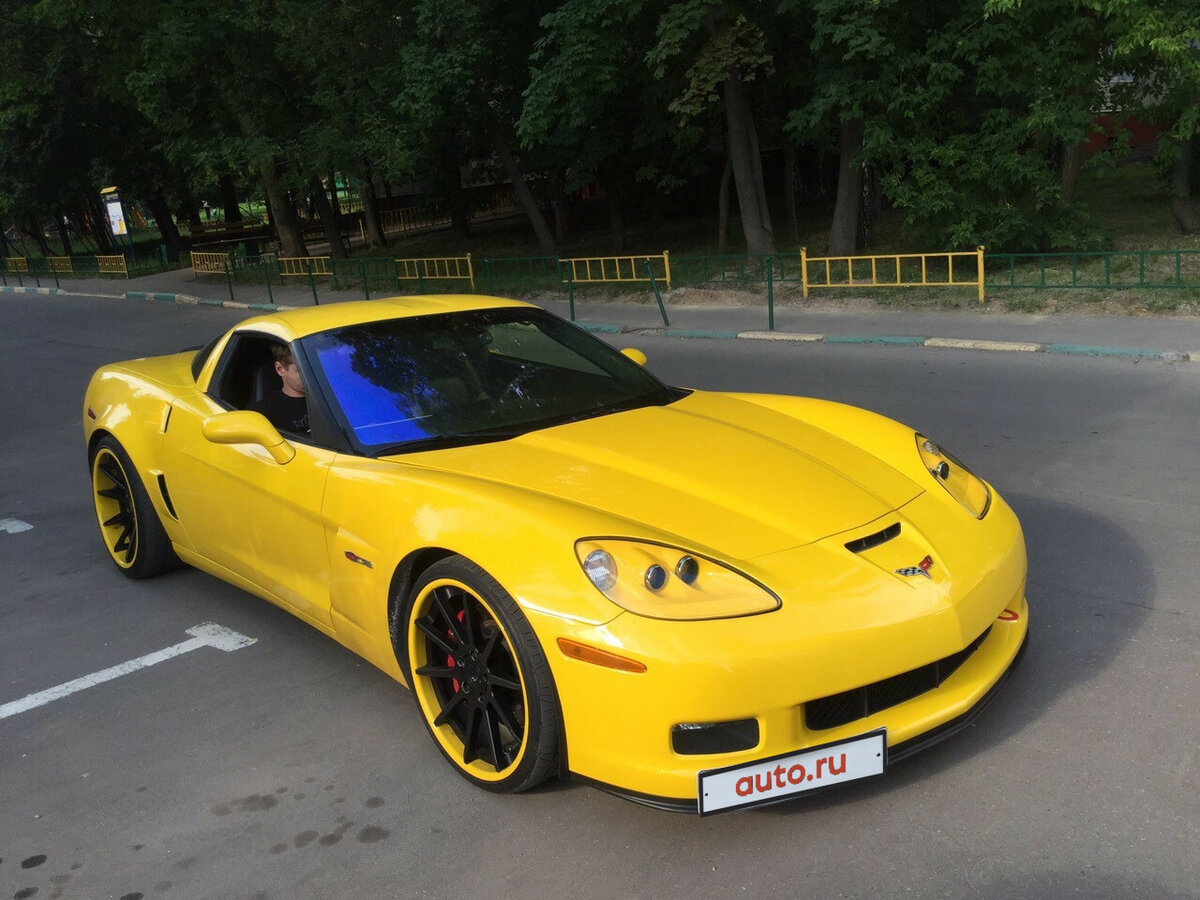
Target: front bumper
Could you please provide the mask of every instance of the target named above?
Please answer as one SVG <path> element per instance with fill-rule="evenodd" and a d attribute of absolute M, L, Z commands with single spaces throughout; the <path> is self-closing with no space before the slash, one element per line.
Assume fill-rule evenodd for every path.
<path fill-rule="evenodd" d="M 857 581 L 849 575 L 808 603 L 792 600 L 792 587 L 780 592 L 785 606 L 773 613 L 734 619 L 681 623 L 622 615 L 603 626 L 559 627 L 557 633 L 646 663 L 645 673 L 620 672 L 554 655 L 554 641 L 546 641 L 562 705 L 569 771 L 630 798 L 666 808 L 696 808 L 698 772 L 745 764 L 885 729 L 892 761 L 949 735 L 979 712 L 1012 668 L 1024 644 L 1028 628 L 1025 546 L 1015 517 L 1001 502 L 970 539 L 956 539 L 953 529 L 917 528 L 906 518 L 906 533 L 934 548 L 942 580 L 895 581 L 891 587 L 878 574 L 897 568 L 894 559 L 866 560 L 875 569 Z M 834 727 L 812 727 L 805 708 L 811 703 L 885 681 L 904 682 L 913 671 L 962 653 L 974 643 L 975 647 L 940 684 L 883 708 L 877 703 Z M 679 724 L 748 721 L 757 725 L 757 742 L 745 749 L 716 753 L 680 753 L 672 740 L 672 729 Z M 784 571 L 800 571 L 801 563 L 842 548 L 842 535 L 833 549 L 811 546 L 793 558 L 773 561 Z M 907 560 L 912 550 L 900 547 L 898 559 Z M 832 558 L 825 571 L 839 572 Z M 908 513 L 929 522 L 919 509 Z"/>

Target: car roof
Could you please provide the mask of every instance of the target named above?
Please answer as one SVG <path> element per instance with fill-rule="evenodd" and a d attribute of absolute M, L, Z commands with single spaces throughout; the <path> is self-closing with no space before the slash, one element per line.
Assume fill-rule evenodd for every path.
<path fill-rule="evenodd" d="M 341 302 L 319 306 L 291 309 L 247 319 L 238 325 L 235 330 L 249 329 L 269 332 L 289 340 L 344 326 L 391 319 L 493 308 L 528 307 L 533 305 L 521 301 L 485 295 L 460 295 L 429 295 L 385 298 L 376 300 Z"/>

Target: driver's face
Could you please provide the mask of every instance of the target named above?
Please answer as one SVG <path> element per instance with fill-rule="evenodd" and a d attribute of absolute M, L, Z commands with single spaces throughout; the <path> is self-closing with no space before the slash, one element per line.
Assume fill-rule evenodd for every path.
<path fill-rule="evenodd" d="M 282 381 L 282 390 L 287 396 L 300 397 L 306 395 L 305 385 L 297 366 L 294 361 L 287 365 L 277 361 L 274 366 Z"/>

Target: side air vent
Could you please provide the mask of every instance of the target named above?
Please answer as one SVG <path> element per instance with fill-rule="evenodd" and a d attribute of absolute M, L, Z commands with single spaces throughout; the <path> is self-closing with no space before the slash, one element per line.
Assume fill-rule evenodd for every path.
<path fill-rule="evenodd" d="M 173 505 L 167 486 L 164 474 L 158 474 L 157 481 L 161 496 L 168 511 L 172 517 L 178 520 L 178 516 Z"/>
<path fill-rule="evenodd" d="M 897 522 L 881 531 L 847 543 L 844 546 L 853 553 L 861 553 L 885 543 L 899 536 L 901 532 L 901 523 Z"/>

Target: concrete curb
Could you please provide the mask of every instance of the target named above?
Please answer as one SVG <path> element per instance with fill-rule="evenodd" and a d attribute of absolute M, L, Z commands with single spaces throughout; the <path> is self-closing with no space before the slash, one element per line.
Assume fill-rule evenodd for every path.
<path fill-rule="evenodd" d="M 128 291 L 116 296 L 126 299 L 137 300 L 145 300 L 172 303 L 179 305 L 198 305 L 231 309 L 273 312 L 299 308 L 293 306 L 258 303 L 245 303 L 196 297 L 192 295 L 155 292 L 144 292 Z"/>
<path fill-rule="evenodd" d="M 12 286 L 5 285 L 0 287 L 0 293 L 15 294 L 65 294 L 69 293 L 59 288 Z"/>
<path fill-rule="evenodd" d="M 1043 343 L 894 335 L 811 334 L 778 332 L 686 329 L 667 327 L 651 328 L 591 322 L 574 322 L 577 327 L 590 332 L 605 334 L 651 335 L 688 339 L 717 340 L 751 340 L 779 342 L 905 346 L 996 352 L 1043 353 L 1170 362 L 1200 362 L 1200 349 L 1188 351 L 1086 345 L 1055 342 Z M 243 303 L 196 297 L 185 294 L 127 291 L 119 294 L 88 294 L 93 296 L 253 311 L 272 312 L 296 309 L 301 307 L 260 303 Z M 0 286 L 1 294 L 35 294 L 48 295 L 74 293 L 58 288 Z"/>
<path fill-rule="evenodd" d="M 753 331 L 738 332 L 714 330 L 687 330 L 683 329 L 627 327 L 591 322 L 575 322 L 576 326 L 588 331 L 610 334 L 637 334 L 696 339 L 731 339 L 810 343 L 915 346 L 933 348 L 1001 352 L 1049 353 L 1053 354 L 1154 360 L 1168 362 L 1200 362 L 1200 350 L 1186 351 L 1049 343 L 1002 341 L 895 335 L 873 335 L 815 334 Z"/>

